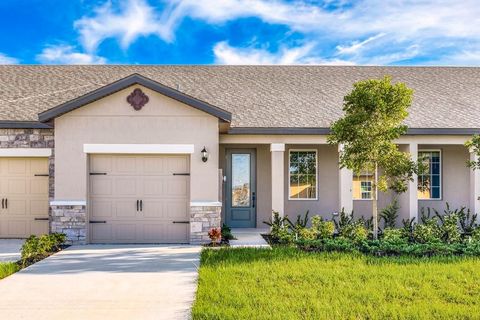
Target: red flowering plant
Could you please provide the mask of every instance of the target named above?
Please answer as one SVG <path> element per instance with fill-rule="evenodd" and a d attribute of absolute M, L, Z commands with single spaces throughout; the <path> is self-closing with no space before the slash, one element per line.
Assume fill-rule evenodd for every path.
<path fill-rule="evenodd" d="M 211 240 L 212 246 L 214 246 L 218 243 L 220 242 L 222 236 L 221 233 L 221 229 L 219 228 L 213 228 L 209 230 L 208 235 Z"/>

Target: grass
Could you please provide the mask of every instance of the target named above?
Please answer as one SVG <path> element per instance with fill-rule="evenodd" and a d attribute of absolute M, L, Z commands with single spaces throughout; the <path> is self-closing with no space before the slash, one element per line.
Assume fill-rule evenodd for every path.
<path fill-rule="evenodd" d="M 275 248 L 271 250 L 251 249 L 228 249 L 202 251 L 197 296 L 193 308 L 193 319 L 480 319 L 480 260 L 473 258 L 450 257 L 418 258 L 399 257 L 383 258 L 370 257 L 357 254 L 331 253 L 306 253 L 293 248 Z"/>
<path fill-rule="evenodd" d="M 0 279 L 2 279 L 20 270 L 20 268 L 18 264 L 14 262 L 3 262 L 5 263 L 0 262 Z"/>

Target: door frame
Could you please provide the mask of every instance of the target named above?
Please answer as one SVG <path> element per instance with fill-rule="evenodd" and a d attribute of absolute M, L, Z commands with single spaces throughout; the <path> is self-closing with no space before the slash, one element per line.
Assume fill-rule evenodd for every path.
<path fill-rule="evenodd" d="M 225 223 L 229 226 L 235 228 L 257 228 L 257 209 L 258 205 L 257 178 L 257 148 L 235 147 L 233 148 L 225 148 L 225 155 L 226 159 L 225 172 L 226 180 L 224 184 L 225 204 Z M 246 227 L 239 227 L 231 226 L 230 212 L 231 206 L 231 190 L 232 168 L 232 154 L 240 154 L 242 153 L 247 153 L 251 154 L 250 161 L 250 199 L 252 199 L 251 208 L 249 209 L 253 211 L 251 219 L 253 225 Z"/>

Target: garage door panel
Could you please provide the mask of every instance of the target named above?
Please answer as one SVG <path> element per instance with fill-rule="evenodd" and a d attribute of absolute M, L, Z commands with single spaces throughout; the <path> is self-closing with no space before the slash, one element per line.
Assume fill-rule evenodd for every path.
<path fill-rule="evenodd" d="M 180 243 L 184 243 L 188 242 L 188 231 L 189 225 L 187 224 L 183 224 L 178 223 L 174 224 L 168 225 L 167 232 L 167 242 Z"/>
<path fill-rule="evenodd" d="M 166 218 L 172 219 L 175 220 L 181 220 L 183 221 L 188 220 L 189 216 L 188 212 L 189 212 L 187 204 L 183 201 L 168 201 L 166 204 Z"/>
<path fill-rule="evenodd" d="M 119 223 L 115 225 L 115 229 L 114 230 L 115 234 L 114 239 L 115 240 L 119 242 L 136 242 L 137 238 L 136 236 L 137 232 L 136 231 L 137 227 L 136 224 L 138 224 L 134 221 L 135 222 L 125 223 Z"/>
<path fill-rule="evenodd" d="M 28 206 L 28 199 L 13 199 L 9 198 L 8 201 L 8 207 L 6 210 L 6 214 L 16 216 L 26 216 L 30 214 Z"/>
<path fill-rule="evenodd" d="M 44 234 L 48 234 L 49 230 L 49 221 L 39 220 L 41 221 L 34 221 L 30 222 L 30 233 L 38 236 Z"/>
<path fill-rule="evenodd" d="M 150 196 L 160 196 L 160 197 L 164 194 L 165 186 L 164 188 L 166 178 L 164 177 L 146 177 L 143 181 L 143 195 Z"/>
<path fill-rule="evenodd" d="M 137 181 L 135 177 L 124 178 L 124 177 L 120 178 L 118 177 L 113 179 L 114 183 L 113 187 L 113 191 L 115 195 L 124 196 L 134 196 L 138 194 L 137 189 Z"/>
<path fill-rule="evenodd" d="M 30 209 L 30 213 L 32 216 L 43 217 L 48 217 L 49 205 L 48 200 L 42 199 L 38 199 L 40 200 L 31 200 L 29 201 Z"/>
<path fill-rule="evenodd" d="M 115 165 L 113 169 L 115 169 L 110 173 L 115 174 L 119 174 L 123 175 L 128 174 L 133 175 L 137 174 L 137 170 L 139 170 L 139 166 L 142 164 L 138 161 L 137 162 L 137 157 L 131 156 L 116 156 L 118 157 L 114 157 L 114 159 Z"/>
<path fill-rule="evenodd" d="M 189 180 L 184 177 L 175 177 L 178 179 L 170 178 L 165 181 L 166 192 L 165 193 L 166 196 L 184 197 L 188 194 L 189 184 Z"/>
<path fill-rule="evenodd" d="M 188 165 L 188 158 L 183 156 L 172 156 L 167 158 L 166 163 L 167 161 L 167 173 L 171 174 L 176 173 L 184 173 L 189 172 Z"/>
<path fill-rule="evenodd" d="M 27 170 L 27 160 L 19 158 L 11 158 L 7 159 L 7 176 L 26 176 L 28 171 Z"/>
<path fill-rule="evenodd" d="M 90 224 L 90 237 L 92 242 L 106 242 L 104 243 L 111 242 L 113 239 L 113 230 L 112 225 L 106 224 Z"/>
<path fill-rule="evenodd" d="M 35 195 L 41 195 L 48 194 L 49 189 L 48 180 L 49 179 L 44 178 L 40 178 L 38 177 L 30 181 L 30 186 L 29 184 L 30 190 L 30 194 Z"/>
<path fill-rule="evenodd" d="M 48 162 L 43 159 L 32 159 L 29 161 L 30 165 L 30 171 L 29 171 L 31 175 L 40 174 L 48 174 L 49 172 Z"/>
<path fill-rule="evenodd" d="M 40 220 L 36 221 L 35 218 L 48 218 L 49 209 L 48 200 L 48 194 L 49 190 L 48 177 L 35 176 L 35 174 L 48 174 L 48 158 L 2 158 L 0 161 L 0 186 L 1 198 L 8 199 L 8 208 L 0 209 L 0 237 L 16 237 L 23 238 L 35 234 L 40 235 L 48 232 L 48 221 L 44 220 Z"/>
<path fill-rule="evenodd" d="M 113 193 L 113 182 L 111 179 L 97 176 L 90 176 L 90 194 L 93 196 L 108 195 L 112 195 Z"/>
<path fill-rule="evenodd" d="M 132 199 L 128 199 L 130 200 L 125 200 L 115 201 L 114 206 L 115 206 L 114 217 L 118 219 L 126 219 L 124 218 L 133 219 L 131 218 L 136 219 L 138 214 L 136 210 L 136 200 Z"/>
<path fill-rule="evenodd" d="M 20 178 L 10 178 L 8 181 L 6 192 L 7 194 L 18 195 L 22 195 L 27 194 L 27 183 L 26 179 Z"/>
<path fill-rule="evenodd" d="M 99 218 L 105 218 L 112 217 L 113 211 L 113 201 L 110 199 L 101 199 L 91 198 L 90 203 L 91 201 L 91 220 L 96 220 Z"/>
<path fill-rule="evenodd" d="M 175 220 L 187 221 L 189 216 L 188 210 L 189 176 L 173 176 L 173 173 L 189 173 L 188 156 L 156 155 L 140 155 L 130 156 L 116 155 L 97 157 L 91 155 L 91 172 L 103 172 L 107 174 L 90 176 L 90 220 L 106 221 L 103 223 L 90 223 L 91 234 L 90 238 L 92 242 L 103 243 L 162 243 L 188 242 L 188 224 L 174 224 Z M 136 200 L 142 200 L 142 210 L 137 211 Z M 110 156 L 110 161 L 104 158 Z"/>

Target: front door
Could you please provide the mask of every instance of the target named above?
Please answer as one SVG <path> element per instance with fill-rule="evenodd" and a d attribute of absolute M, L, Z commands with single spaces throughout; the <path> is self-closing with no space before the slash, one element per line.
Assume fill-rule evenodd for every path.
<path fill-rule="evenodd" d="M 226 208 L 225 219 L 228 226 L 235 228 L 254 228 L 256 225 L 256 154 L 255 149 L 227 149 L 226 155 L 227 159 L 227 168 L 226 172 L 227 176 L 226 187 Z"/>

